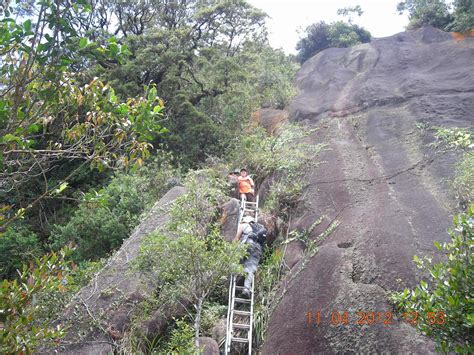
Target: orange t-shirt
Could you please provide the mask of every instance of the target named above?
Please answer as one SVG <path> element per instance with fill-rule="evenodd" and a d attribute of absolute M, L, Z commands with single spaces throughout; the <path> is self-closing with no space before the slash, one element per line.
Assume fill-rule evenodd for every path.
<path fill-rule="evenodd" d="M 244 177 L 240 176 L 238 177 L 239 185 L 239 193 L 249 193 L 253 192 L 253 188 L 254 184 L 253 180 L 249 177 Z"/>

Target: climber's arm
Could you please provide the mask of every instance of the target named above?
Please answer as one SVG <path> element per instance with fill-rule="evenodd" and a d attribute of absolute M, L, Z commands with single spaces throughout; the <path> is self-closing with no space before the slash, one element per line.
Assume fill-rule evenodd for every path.
<path fill-rule="evenodd" d="M 242 235 L 243 231 L 243 224 L 239 224 L 236 235 L 233 241 L 239 241 Z"/>

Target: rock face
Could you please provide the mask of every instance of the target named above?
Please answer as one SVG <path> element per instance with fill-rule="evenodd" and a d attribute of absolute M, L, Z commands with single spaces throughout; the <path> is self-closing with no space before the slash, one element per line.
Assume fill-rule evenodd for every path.
<path fill-rule="evenodd" d="M 436 255 L 433 240 L 448 240 L 447 230 L 456 206 L 445 181 L 452 175 L 452 166 L 456 157 L 452 154 L 437 154 L 426 145 L 433 139 L 427 126 L 452 126 L 473 128 L 474 96 L 474 38 L 455 41 L 450 34 L 428 27 L 395 35 L 351 48 L 325 50 L 306 62 L 297 75 L 298 95 L 289 106 L 290 118 L 320 129 L 310 137 L 309 143 L 328 142 L 328 148 L 319 159 L 326 162 L 308 173 L 309 185 L 305 192 L 303 212 L 292 227 L 306 229 L 323 215 L 323 223 L 312 232 L 313 239 L 335 220 L 341 223 L 320 245 L 319 252 L 303 262 L 297 253 L 287 291 L 271 316 L 262 352 L 266 354 L 299 354 L 349 352 L 403 352 L 426 353 L 433 350 L 433 344 L 401 320 L 391 319 L 391 324 L 383 325 L 393 308 L 386 302 L 388 293 L 414 284 L 420 278 L 412 261 L 413 255 Z M 363 314 L 376 313 L 374 324 L 367 324 Z M 343 324 L 341 316 L 347 311 L 348 324 Z M 320 324 L 315 326 L 316 312 L 320 312 Z"/>
<path fill-rule="evenodd" d="M 71 327 L 69 329 L 65 339 L 68 345 L 55 350 L 60 353 L 77 354 L 108 354 L 114 352 L 113 344 L 122 338 L 124 333 L 128 329 L 135 305 L 147 298 L 151 291 L 150 285 L 133 267 L 132 262 L 138 255 L 141 242 L 146 235 L 164 226 L 169 219 L 168 209 L 174 200 L 185 193 L 184 187 L 176 186 L 158 201 L 142 222 L 109 261 L 88 286 L 84 287 L 76 297 L 76 301 L 69 306 L 65 313 L 65 319 Z M 158 323 L 164 325 L 165 321 L 156 320 L 151 326 L 156 332 L 159 327 Z"/>
<path fill-rule="evenodd" d="M 257 111 L 253 113 L 251 118 L 251 122 L 253 126 L 260 126 L 264 128 L 268 133 L 273 134 L 277 132 L 279 127 L 283 124 L 288 121 L 288 112 L 284 110 L 272 109 L 268 108 L 264 108 Z"/>
<path fill-rule="evenodd" d="M 199 338 L 200 344 L 200 348 L 202 352 L 202 355 L 219 355 L 220 353 L 218 344 L 214 339 L 207 337 L 201 337 Z"/>

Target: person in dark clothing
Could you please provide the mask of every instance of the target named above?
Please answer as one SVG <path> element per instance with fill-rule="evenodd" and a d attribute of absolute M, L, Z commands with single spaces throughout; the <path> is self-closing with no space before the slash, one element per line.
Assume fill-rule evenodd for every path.
<path fill-rule="evenodd" d="M 242 221 L 239 225 L 234 241 L 239 241 L 242 243 L 246 243 L 248 247 L 248 257 L 243 261 L 244 270 L 247 274 L 245 278 L 244 285 L 245 289 L 242 293 L 248 297 L 251 293 L 251 286 L 253 281 L 254 275 L 257 269 L 262 253 L 262 246 L 257 240 L 252 237 L 254 233 L 253 232 L 254 230 L 251 225 L 256 223 L 253 217 L 249 216 L 245 216 Z"/>

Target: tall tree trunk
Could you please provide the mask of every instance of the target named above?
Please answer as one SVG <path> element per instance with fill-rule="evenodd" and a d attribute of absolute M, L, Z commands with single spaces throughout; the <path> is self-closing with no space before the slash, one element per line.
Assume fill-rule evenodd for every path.
<path fill-rule="evenodd" d="M 204 299 L 202 297 L 198 299 L 198 303 L 196 307 L 196 314 L 194 323 L 195 331 L 195 345 L 199 350 L 199 339 L 200 327 L 201 315 L 202 307 Z"/>

